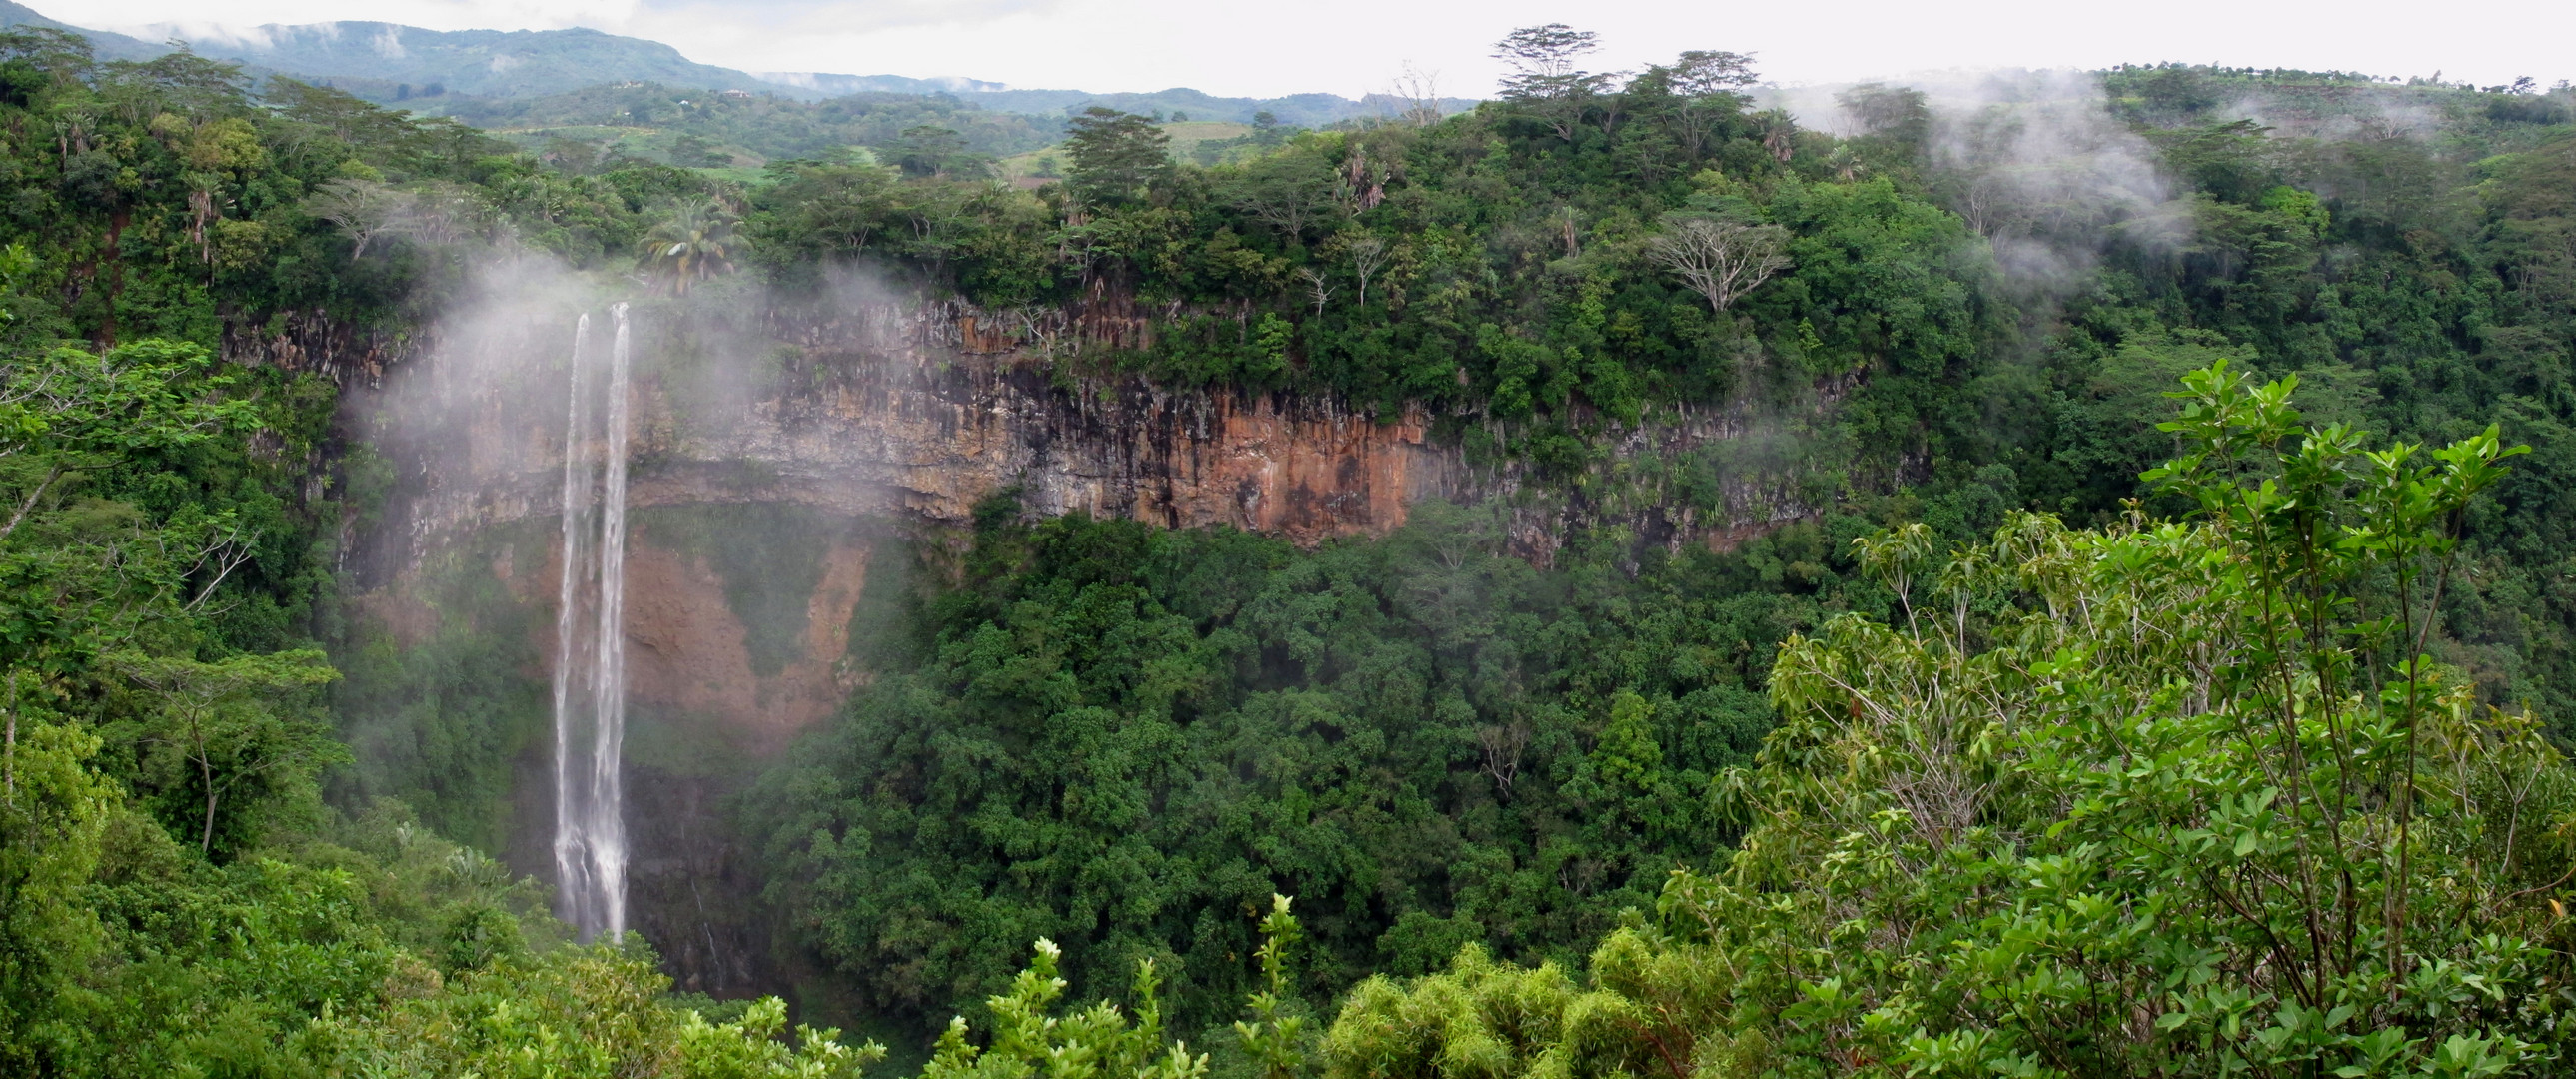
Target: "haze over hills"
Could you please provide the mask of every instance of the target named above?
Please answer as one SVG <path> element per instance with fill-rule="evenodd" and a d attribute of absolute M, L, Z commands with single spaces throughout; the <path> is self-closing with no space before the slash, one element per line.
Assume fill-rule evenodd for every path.
<path fill-rule="evenodd" d="M 1143 114 L 1178 114 L 1195 119 L 1244 123 L 1267 111 L 1282 123 L 1300 126 L 1318 126 L 1353 117 L 1401 111 L 1404 105 L 1376 94 L 1354 99 L 1326 93 L 1305 93 L 1273 98 L 1220 97 L 1189 88 L 1173 88 L 1150 92 L 1097 92 L 1078 90 L 1013 88 L 1003 83 L 955 77 L 923 79 L 886 75 L 864 76 L 822 73 L 764 72 L 756 76 L 775 85 L 825 98 L 863 93 L 928 95 L 949 94 L 987 110 L 1034 115 L 1055 115 L 1097 104 Z M 1473 98 L 1442 98 L 1444 111 L 1459 111 L 1473 106 Z"/>
<path fill-rule="evenodd" d="M 795 89 L 801 89 L 825 96 L 843 96 L 859 93 L 931 94 L 938 93 L 977 94 L 1010 90 L 1006 84 L 961 77 L 916 78 L 892 75 L 858 75 L 812 72 L 756 72 L 755 76 L 767 82 Z"/>
<path fill-rule="evenodd" d="M 716 90 L 792 91 L 735 70 L 694 63 L 666 44 L 579 28 L 543 31 L 435 31 L 381 22 L 336 22 L 297 26 L 262 25 L 229 38 L 203 35 L 183 39 L 197 53 L 291 75 L 325 79 L 345 90 L 381 100 L 454 93 L 480 97 L 518 97 L 560 92 L 605 82 L 643 81 Z M 175 32 L 153 36 L 179 38 Z"/>
<path fill-rule="evenodd" d="M 350 21 L 189 34 L 173 27 L 153 27 L 140 36 L 73 26 L 7 0 L 0 0 L 0 26 L 34 25 L 71 30 L 85 35 L 104 59 L 143 59 L 169 51 L 165 41 L 180 41 L 200 55 L 241 63 L 254 74 L 279 74 L 329 85 L 376 102 L 402 102 L 418 111 L 453 112 L 477 108 L 455 97 L 501 101 L 562 94 L 589 87 L 645 83 L 680 88 L 774 94 L 806 101 L 860 94 L 951 95 L 990 111 L 1053 116 L 1096 103 L 1142 113 L 1180 113 L 1199 119 L 1246 122 L 1266 110 L 1285 123 L 1312 126 L 1390 110 L 1385 102 L 1315 93 L 1271 99 L 1223 98 L 1180 87 L 1154 92 L 1099 93 L 1066 89 L 1021 89 L 973 78 L 793 72 L 754 73 L 693 62 L 669 44 L 582 28 L 536 31 L 439 31 L 384 22 Z M 1471 105 L 1468 99 L 1448 99 L 1451 109 Z"/>
<path fill-rule="evenodd" d="M 0 27 L 31 26 L 67 30 L 81 34 L 91 42 L 96 55 L 103 59 L 140 60 L 169 51 L 166 47 L 124 34 L 78 27 L 53 19 L 22 5 L 6 0 L 0 0 Z"/>

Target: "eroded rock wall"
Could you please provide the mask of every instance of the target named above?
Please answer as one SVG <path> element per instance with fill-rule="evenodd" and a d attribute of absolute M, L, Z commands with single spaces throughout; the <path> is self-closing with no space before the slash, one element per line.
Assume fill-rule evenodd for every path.
<path fill-rule="evenodd" d="M 1075 378 L 1028 351 L 981 352 L 970 349 L 975 315 L 889 313 L 851 326 L 806 328 L 799 343 L 768 342 L 750 357 L 659 353 L 651 330 L 639 330 L 633 506 L 784 502 L 842 514 L 965 524 L 979 500 L 1009 488 L 1034 515 L 1086 512 L 1182 527 L 1224 524 L 1303 541 L 1396 528 L 1413 501 L 1462 491 L 1467 472 L 1456 449 L 1432 443 L 1419 409 L 1385 418 L 1321 397 L 1215 389 L 1172 392 L 1136 378 Z M 400 474 L 387 522 L 367 551 L 374 579 L 397 575 L 441 543 L 503 522 L 554 515 L 559 510 L 564 372 L 561 358 L 526 347 L 519 364 L 482 364 L 465 385 L 423 371 L 412 382 L 440 383 L 434 417 L 424 416 L 427 395 L 396 380 L 388 390 L 364 392 L 385 402 L 378 437 Z M 571 333 L 558 327 L 556 349 L 568 353 Z"/>

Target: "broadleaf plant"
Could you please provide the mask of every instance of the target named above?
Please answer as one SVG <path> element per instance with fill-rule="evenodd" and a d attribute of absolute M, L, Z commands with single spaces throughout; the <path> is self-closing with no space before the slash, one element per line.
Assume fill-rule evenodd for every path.
<path fill-rule="evenodd" d="M 2106 528 L 2073 530 L 2047 514 L 2013 513 L 1986 543 L 1935 557 L 1918 527 L 1859 540 L 1862 561 L 1900 595 L 1901 625 L 1847 614 L 1783 646 L 1770 687 L 1782 718 L 1756 765 L 1713 786 L 1751 825 L 1733 858 L 1715 873 L 1675 872 L 1652 920 L 1621 929 L 1594 954 L 1591 992 L 1513 993 L 1543 1005 L 1536 1017 L 1481 1004 L 1474 986 L 1528 977 L 1469 953 L 1448 973 L 1408 985 L 1378 980 L 1355 992 L 1328 1041 L 1347 1074 L 1500 1075 L 2538 1075 L 2563 1065 L 2569 980 L 2564 909 L 2576 782 L 2534 718 L 2483 703 L 2467 673 L 2428 654 L 2470 506 L 2515 454 L 2493 428 L 2428 453 L 2405 444 L 2371 452 L 2351 428 L 2302 426 L 2290 377 L 2257 386 L 2221 362 L 2188 375 L 2174 431 L 2186 452 L 2145 477 L 2196 508 L 2185 520 L 2154 521 L 2139 507 Z"/>

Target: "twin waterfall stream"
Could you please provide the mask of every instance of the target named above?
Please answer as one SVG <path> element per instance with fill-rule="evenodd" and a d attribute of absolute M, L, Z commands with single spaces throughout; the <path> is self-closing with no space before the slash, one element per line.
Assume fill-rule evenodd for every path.
<path fill-rule="evenodd" d="M 556 822 L 553 842 L 558 912 L 588 943 L 604 933 L 615 941 L 625 930 L 627 848 L 622 817 L 621 759 L 625 716 L 623 615 L 630 360 L 627 304 L 611 305 L 614 328 L 603 388 L 592 385 L 588 313 L 577 321 L 570 367 L 562 497 L 561 567 L 552 696 Z"/>

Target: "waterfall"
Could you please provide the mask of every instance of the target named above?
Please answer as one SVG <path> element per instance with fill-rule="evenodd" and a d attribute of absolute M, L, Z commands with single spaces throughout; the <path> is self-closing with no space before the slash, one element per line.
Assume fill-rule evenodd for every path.
<path fill-rule="evenodd" d="M 593 676 L 595 718 L 591 776 L 592 858 L 605 915 L 605 926 L 613 941 L 624 932 L 627 852 L 623 827 L 621 769 L 625 703 L 624 684 L 624 637 L 622 631 L 625 547 L 630 351 L 626 304 L 612 305 L 615 326 L 608 388 L 605 478 L 603 483 L 597 664 Z"/>
<path fill-rule="evenodd" d="M 562 495 L 562 552 L 557 615 L 557 653 L 552 685 L 556 822 L 553 849 L 557 873 L 557 910 L 586 943 L 604 932 L 613 940 L 624 933 L 626 848 L 622 816 L 621 760 L 624 722 L 624 644 L 622 632 L 631 341 L 625 303 L 610 308 L 614 324 L 601 419 L 594 431 L 588 314 L 577 320 L 569 373 Z"/>
<path fill-rule="evenodd" d="M 587 666 L 584 643 L 578 632 L 590 562 L 587 556 L 591 486 L 586 455 L 589 425 L 584 370 L 590 316 L 585 313 L 577 321 L 568 377 L 568 417 L 565 431 L 556 658 L 551 685 L 555 811 L 556 823 L 553 846 L 556 869 L 558 915 L 587 934 L 593 922 L 585 907 L 592 894 L 587 885 L 586 863 L 572 754 L 576 680 L 573 671 Z"/>

